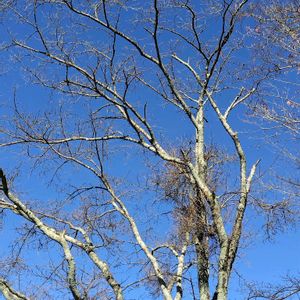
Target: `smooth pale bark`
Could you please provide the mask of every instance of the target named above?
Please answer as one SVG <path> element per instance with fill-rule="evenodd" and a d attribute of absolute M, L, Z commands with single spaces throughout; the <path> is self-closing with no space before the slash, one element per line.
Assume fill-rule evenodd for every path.
<path fill-rule="evenodd" d="M 44 223 L 41 219 L 20 200 L 17 196 L 10 192 L 7 183 L 6 177 L 2 169 L 0 169 L 0 177 L 2 184 L 2 189 L 7 198 L 14 204 L 13 211 L 17 214 L 21 215 L 29 221 L 35 224 L 39 230 L 49 238 L 61 245 L 63 249 L 65 254 L 67 254 L 66 260 L 68 261 L 69 267 L 69 280 L 71 279 L 70 285 L 72 283 L 71 292 L 77 294 L 79 300 L 80 298 L 79 294 L 74 285 L 75 275 L 75 265 L 70 252 L 68 248 L 67 242 L 69 242 L 84 250 L 92 260 L 95 264 L 101 271 L 108 284 L 109 284 L 113 291 L 117 300 L 124 300 L 122 290 L 120 284 L 116 280 L 110 270 L 108 265 L 98 257 L 98 255 L 93 251 L 93 247 L 88 247 L 80 241 L 68 235 L 64 232 L 60 232 Z"/>
<path fill-rule="evenodd" d="M 167 284 L 164 278 L 163 273 L 156 258 L 151 251 L 143 239 L 140 233 L 136 223 L 134 219 L 130 214 L 126 207 L 122 201 L 115 193 L 104 174 L 100 176 L 103 183 L 106 187 L 113 199 L 112 204 L 115 208 L 118 211 L 126 218 L 130 225 L 131 229 L 136 241 L 151 263 L 156 276 L 157 280 L 162 292 L 163 296 L 165 300 L 172 300 L 172 296 L 170 292 L 167 287 Z"/>
<path fill-rule="evenodd" d="M 77 287 L 76 274 L 76 267 L 73 255 L 72 254 L 69 246 L 67 242 L 64 237 L 64 231 L 62 234 L 61 244 L 63 248 L 65 256 L 65 258 L 68 264 L 68 278 L 69 287 L 73 296 L 74 300 L 82 300 L 85 298 L 81 297 L 81 296 L 79 291 Z"/>
<path fill-rule="evenodd" d="M 7 281 L 2 278 L 0 278 L 0 290 L 2 293 L 2 294 L 6 300 L 29 300 L 29 298 L 28 298 L 24 295 L 19 292 L 15 291 L 10 285 Z"/>

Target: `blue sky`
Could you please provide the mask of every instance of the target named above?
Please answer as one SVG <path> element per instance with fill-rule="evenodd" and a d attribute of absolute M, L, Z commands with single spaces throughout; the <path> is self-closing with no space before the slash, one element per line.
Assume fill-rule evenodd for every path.
<path fill-rule="evenodd" d="M 263 229 L 263 217 L 258 215 L 249 207 L 245 219 L 245 231 L 253 231 L 249 245 L 238 254 L 242 257 L 234 264 L 239 273 L 247 280 L 259 282 L 277 283 L 286 274 L 297 274 L 299 270 L 299 259 L 300 243 L 296 225 L 283 232 L 279 232 L 271 242 L 267 241 Z M 20 63 L 13 59 L 14 49 L 1 54 L 2 74 L 0 78 L 0 108 L 3 121 L 11 117 L 14 91 L 16 91 L 16 100 L 22 111 L 32 114 L 41 114 L 45 111 L 58 111 L 61 104 L 71 114 L 70 120 L 74 117 L 80 120 L 86 118 L 91 110 L 96 108 L 100 100 L 72 99 L 64 95 L 33 84 L 31 76 L 23 69 L 24 65 L 34 69 L 40 62 L 24 55 Z M 61 188 L 88 182 L 94 184 L 95 178 L 70 166 L 64 167 L 52 185 L 48 183 L 54 171 L 50 168 L 55 161 L 49 161 L 32 171 L 27 170 L 33 167 L 34 160 L 28 159 L 19 146 L 13 149 L 0 149 L 0 165 L 9 174 L 14 174 L 17 166 L 20 172 L 15 181 L 14 189 L 25 198 L 39 203 L 62 199 L 66 195 L 61 192 Z M 126 199 L 129 209 L 136 213 L 140 207 L 151 216 L 151 210 L 159 209 L 168 213 L 170 209 L 170 203 L 154 201 L 158 195 L 151 189 L 145 195 L 137 189 L 148 180 L 151 169 L 143 166 L 159 164 L 159 160 L 152 155 L 148 156 L 136 148 L 130 148 L 117 143 L 112 143 L 112 153 L 110 159 L 105 165 L 110 176 L 120 176 L 122 180 L 121 187 L 128 186 L 132 189 Z M 239 133 L 250 164 L 261 158 L 259 172 L 266 173 L 265 178 L 266 182 L 275 183 L 272 173 L 265 172 L 272 167 L 277 172 L 299 174 L 299 170 L 285 160 L 278 160 L 279 151 L 271 146 L 262 136 L 269 136 L 273 131 L 261 131 L 257 124 L 248 123 L 247 108 L 243 106 L 235 111 L 230 119 L 232 125 Z M 163 144 L 168 148 L 186 144 L 194 134 L 192 126 L 188 124 L 186 116 L 164 103 L 152 93 L 138 86 L 130 94 L 134 103 L 141 106 L 147 102 L 149 119 Z M 212 110 L 208 106 L 207 111 L 206 138 L 208 144 L 212 143 L 222 149 L 232 154 L 233 145 L 222 129 Z M 249 49 L 241 49 L 233 58 L 232 63 L 228 68 L 228 72 L 236 72 L 242 63 L 254 65 Z M 87 28 L 84 37 L 100 48 L 105 45 L 107 36 L 98 32 L 95 27 Z M 5 218 L 4 226 L 0 237 L 7 242 L 13 235 L 13 229 L 19 218 L 10 215 Z M 26 26 L 11 19 L 2 26 L 7 26 L 20 37 L 24 37 L 32 31 Z M 229 299 L 245 299 L 239 289 L 237 276 L 233 274 L 231 284 Z M 164 236 L 166 227 L 173 227 L 172 219 L 166 215 L 156 229 L 159 240 Z M 222 107 L 236 92 L 236 87 L 218 94 L 217 99 Z M 63 70 L 58 67 L 50 66 L 43 70 L 44 74 L 52 78 L 64 76 Z M 26 253 L 32 260 L 32 264 L 39 264 L 44 254 L 37 254 L 36 249 L 29 249 Z M 189 57 L 193 63 L 197 63 L 192 51 L 177 45 L 176 51 L 184 57 Z M 216 32 L 218 21 L 211 18 L 205 38 L 211 38 Z M 145 222 L 144 216 L 137 214 L 137 221 L 145 232 L 152 220 Z M 128 24 L 138 11 L 130 10 L 128 19 L 122 19 L 126 30 L 131 30 Z M 282 195 L 272 192 L 263 194 L 267 200 L 281 199 Z M 143 296 L 144 290 L 130 293 L 133 300 Z M 79 55 L 77 60 L 86 66 L 94 60 L 84 60 L 84 55 Z M 151 78 L 152 66 L 138 62 L 150 73 L 145 78 Z M 133 49 L 126 48 L 120 40 L 118 45 L 124 50 L 124 57 Z M 134 33 L 139 37 L 143 37 L 143 30 L 136 25 Z M 65 29 L 68 34 L 67 38 L 73 39 L 71 23 Z M 287 141 L 284 146 L 299 147 L 299 140 L 294 143 Z M 249 84 L 243 78 L 237 82 L 237 87 Z M 185 79 L 187 73 L 179 68 L 179 77 Z M 162 35 L 162 42 L 166 41 L 166 48 L 170 46 L 167 42 L 169 35 Z M 234 77 L 225 79 L 224 85 L 231 85 Z M 238 31 L 244 30 L 249 25 L 247 21 L 239 27 Z M 227 171 L 236 172 L 237 166 L 229 165 Z M 228 180 L 229 185 L 233 185 L 236 179 L 233 175 Z M 32 36 L 30 43 L 40 46 L 38 41 Z M 75 128 L 75 121 L 68 123 L 70 131 Z M 123 276 L 126 271 L 126 267 L 122 266 L 119 271 Z M 82 33 L 79 29 L 75 38 L 83 38 Z M 79 203 L 70 203 L 70 209 L 74 209 Z M 7 248 L 0 249 L 1 254 L 7 253 Z M 84 258 L 79 257 L 79 263 L 85 264 Z M 4 34 L 3 43 L 10 37 Z M 136 268 L 127 273 L 133 276 Z M 50 254 L 55 261 L 55 254 L 50 250 Z M 45 15 L 52 12 L 45 8 Z M 123 56 L 121 52 L 118 59 L 122 60 Z M 151 48 L 145 40 L 145 47 Z M 288 78 L 294 75 L 289 74 L 284 76 Z M 294 87 L 288 87 L 292 93 Z M 5 126 L 12 126 L 8 121 Z M 67 105 L 73 100 L 72 106 Z M 233 37 L 239 37 L 239 33 Z M 155 78 L 152 82 L 157 83 Z"/>

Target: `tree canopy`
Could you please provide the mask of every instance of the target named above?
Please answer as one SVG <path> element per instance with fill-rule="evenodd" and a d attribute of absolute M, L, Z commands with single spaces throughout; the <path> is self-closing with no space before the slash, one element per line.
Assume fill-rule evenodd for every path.
<path fill-rule="evenodd" d="M 266 247 L 272 253 L 299 249 L 300 241 L 293 237 L 282 242 L 282 233 L 297 227 L 299 215 L 299 80 L 300 4 L 298 0 L 277 1 L 223 0 L 198 1 L 190 0 L 144 1 L 106 0 L 96 1 L 50 0 L 20 1 L 7 0 L 0 3 L 2 28 L 1 63 L 0 179 L 3 246 L 1 255 L 0 290 L 5 299 L 175 299 L 223 300 L 228 299 L 292 299 L 300 294 L 300 281 L 296 267 L 290 270 L 297 258 L 285 253 L 286 261 L 272 261 L 278 268 L 275 279 L 263 279 L 264 265 L 250 272 L 243 262 L 248 250 L 254 249 L 254 259 L 260 262 L 260 250 Z"/>

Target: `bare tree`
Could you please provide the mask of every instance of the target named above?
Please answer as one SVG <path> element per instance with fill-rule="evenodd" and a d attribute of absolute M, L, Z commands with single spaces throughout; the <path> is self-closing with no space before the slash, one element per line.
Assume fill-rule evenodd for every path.
<path fill-rule="evenodd" d="M 297 150 L 299 144 L 300 106 L 298 97 L 299 91 L 299 70 L 300 62 L 299 60 L 300 48 L 299 40 L 300 32 L 299 20 L 300 21 L 299 1 L 272 1 L 267 3 L 261 2 L 253 7 L 253 14 L 257 25 L 253 28 L 252 33 L 256 39 L 255 52 L 259 60 L 263 61 L 263 64 L 268 67 L 272 75 L 270 79 L 266 84 L 266 88 L 262 90 L 259 96 L 260 101 L 250 105 L 254 116 L 258 119 L 261 126 L 267 133 L 268 141 L 279 150 L 281 156 L 286 158 L 297 168 L 299 165 L 299 156 Z M 298 198 L 299 192 L 299 184 L 297 176 L 282 176 L 281 174 L 280 179 L 293 189 L 294 196 Z"/>
<path fill-rule="evenodd" d="M 55 96 L 60 97 L 60 105 L 54 101 L 47 104 L 52 106 L 48 112 L 28 114 L 20 109 L 18 93 L 15 98 L 13 123 L 1 125 L 1 148 L 5 151 L 14 147 L 26 155 L 51 184 L 57 184 L 61 193 L 68 196 L 44 205 L 39 201 L 28 201 L 13 190 L 7 173 L 0 171 L 2 196 L 0 204 L 2 209 L 18 216 L 21 221 L 12 255 L 14 261 L 4 275 L 0 288 L 5 298 L 27 299 L 46 298 L 100 299 L 117 299 L 138 298 L 139 291 L 168 299 L 227 299 L 230 279 L 241 241 L 244 220 L 252 183 L 260 158 L 249 160 L 244 147 L 248 140 L 239 133 L 242 127 L 237 116 L 245 114 L 245 105 L 260 90 L 261 82 L 270 76 L 269 70 L 253 73 L 251 60 L 247 63 L 245 26 L 242 22 L 248 0 L 210 1 L 202 4 L 192 1 L 155 1 L 151 2 L 42 0 L 9 4 L 10 9 L 6 14 L 14 19 L 22 29 L 17 33 L 10 27 L 10 41 L 2 48 L 12 52 L 14 61 L 24 67 L 31 81 L 43 87 L 52 89 Z M 45 251 L 55 250 L 53 261 L 46 261 L 48 266 L 44 272 L 29 263 L 25 273 L 35 278 L 36 289 L 17 292 L 7 282 L 17 282 L 16 274 L 20 275 L 21 259 L 30 244 Z M 131 176 L 124 172 L 126 166 L 125 155 L 129 155 L 127 168 L 137 171 L 139 185 L 134 185 Z M 154 197 L 153 212 L 141 213 L 144 205 L 148 205 L 145 197 Z M 155 168 L 161 174 L 144 181 L 143 176 Z M 184 134 L 177 134 L 169 125 L 178 127 Z M 162 210 L 165 205 L 171 213 L 166 217 Z M 184 142 L 178 142 L 182 135 L 186 137 Z M 134 164 L 142 164 L 142 170 Z"/>
<path fill-rule="evenodd" d="M 299 1 L 273 1 L 256 5 L 253 13 L 257 22 L 253 32 L 257 39 L 256 54 L 269 68 L 273 70 L 273 81 L 269 83 L 269 93 L 264 94 L 265 101 L 260 105 L 262 106 L 259 110 L 259 114 L 274 124 L 276 123 L 284 128 L 285 132 L 289 132 L 293 135 L 299 135 L 299 102 L 297 96 L 299 89 L 299 83 L 297 79 L 299 72 L 300 60 L 299 62 L 300 47 L 299 38 L 300 32 L 299 19 L 300 21 Z M 273 97 L 273 101 L 269 100 Z"/>
<path fill-rule="evenodd" d="M 299 198 L 299 120 L 300 113 L 299 96 L 299 70 L 300 63 L 299 59 L 300 49 L 299 39 L 300 35 L 300 18 L 299 1 L 261 1 L 253 5 L 249 11 L 254 18 L 254 26 L 247 31 L 255 40 L 255 44 L 252 48 L 257 60 L 270 72 L 269 80 L 265 81 L 264 86 L 257 95 L 257 100 L 249 104 L 251 113 L 265 138 L 268 145 L 277 155 L 277 162 L 272 170 L 273 176 L 272 180 L 268 185 L 264 184 L 264 188 L 274 191 L 282 200 L 275 204 L 257 200 L 258 207 L 266 213 L 266 229 L 272 234 L 277 232 L 278 224 L 282 224 L 281 229 L 287 224 L 294 224 L 299 210 L 298 202 Z M 261 283 L 256 282 L 248 285 L 250 293 L 248 299 L 295 299 L 299 297 L 299 274 L 292 275 L 287 271 L 287 275 L 282 275 L 278 284 L 272 284 L 267 282 Z"/>

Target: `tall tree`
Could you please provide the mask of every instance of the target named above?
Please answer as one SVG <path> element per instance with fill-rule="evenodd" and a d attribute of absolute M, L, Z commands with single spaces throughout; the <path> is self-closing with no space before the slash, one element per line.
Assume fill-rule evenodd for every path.
<path fill-rule="evenodd" d="M 100 1 L 38 0 L 6 3 L 6 25 L 9 41 L 2 47 L 12 54 L 15 63 L 23 67 L 33 83 L 53 91 L 48 99 L 42 89 L 38 90 L 44 102 L 37 111 L 38 96 L 30 101 L 33 106 L 20 108 L 19 101 L 25 97 L 17 91 L 15 95 L 13 124 L 11 115 L 8 122 L 1 125 L 1 146 L 4 150 L 16 147 L 59 192 L 60 199 L 53 201 L 27 201 L 13 190 L 10 175 L 0 170 L 2 196 L 0 206 L 5 211 L 17 215 L 20 219 L 9 266 L 2 274 L 0 288 L 6 299 L 53 299 L 69 297 L 76 299 L 117 299 L 138 298 L 140 294 L 179 300 L 183 299 L 220 300 L 227 299 L 230 278 L 240 245 L 246 209 L 249 203 L 250 189 L 261 157 L 248 158 L 249 140 L 239 132 L 247 129 L 242 120 L 246 112 L 245 103 L 250 101 L 260 91 L 261 83 L 270 78 L 272 72 L 259 63 L 251 60 L 247 30 L 247 0 L 220 1 L 214 0 L 199 4 L 198 1 Z M 22 266 L 31 245 L 50 254 L 51 259 L 43 258 L 42 264 L 47 265 L 43 271 L 30 259 Z M 15 273 L 20 276 L 19 281 L 36 285 L 37 289 L 18 292 L 7 282 L 16 280 Z M 42 192 L 33 187 L 36 194 L 42 197 Z M 24 278 L 21 271 L 31 276 Z M 12 27 L 11 19 L 18 23 Z"/>

